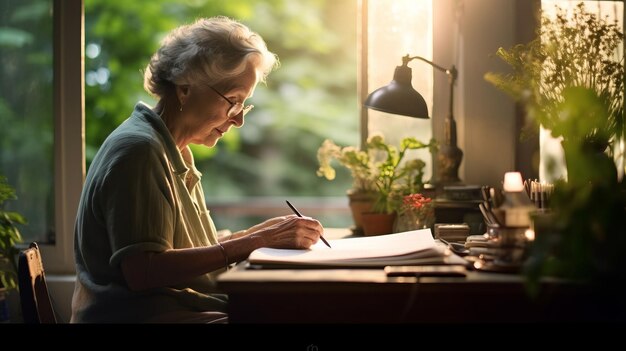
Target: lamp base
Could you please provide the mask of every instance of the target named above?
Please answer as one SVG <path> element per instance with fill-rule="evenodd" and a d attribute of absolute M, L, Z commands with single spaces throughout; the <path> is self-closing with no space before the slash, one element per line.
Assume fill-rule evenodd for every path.
<path fill-rule="evenodd" d="M 436 156 L 436 174 L 434 178 L 431 182 L 438 190 L 438 193 L 442 191 L 444 186 L 449 185 L 464 185 L 458 175 L 458 171 L 463 157 L 463 151 L 454 145 L 444 144 L 440 148 Z"/>

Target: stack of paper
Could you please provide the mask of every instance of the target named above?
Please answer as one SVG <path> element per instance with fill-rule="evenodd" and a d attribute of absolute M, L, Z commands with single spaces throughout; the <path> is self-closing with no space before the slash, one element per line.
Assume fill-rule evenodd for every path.
<path fill-rule="evenodd" d="M 263 267 L 282 267 L 286 266 L 313 267 L 383 267 L 388 265 L 465 264 L 463 259 L 449 252 L 446 247 L 435 242 L 429 229 L 418 230 L 386 235 L 332 240 L 328 240 L 332 248 L 328 248 L 320 241 L 307 250 L 261 248 L 252 252 L 248 260 L 251 265 L 259 265 Z"/>

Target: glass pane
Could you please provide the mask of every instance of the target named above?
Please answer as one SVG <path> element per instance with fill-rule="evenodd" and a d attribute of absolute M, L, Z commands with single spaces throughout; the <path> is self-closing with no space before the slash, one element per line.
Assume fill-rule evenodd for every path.
<path fill-rule="evenodd" d="M 346 191 L 352 185 L 348 171 L 338 170 L 338 177 L 331 182 L 317 176 L 317 150 L 326 137 L 340 144 L 359 145 L 359 109 L 356 90 L 356 0 L 287 0 L 267 1 L 249 0 L 229 1 L 217 0 L 174 2 L 170 0 L 149 0 L 126 2 L 103 0 L 85 0 L 85 68 L 86 148 L 88 165 L 106 136 L 129 115 L 135 103 L 141 99 L 152 105 L 157 103 L 143 91 L 141 74 L 164 34 L 179 24 L 191 22 L 199 16 L 225 15 L 241 21 L 264 38 L 270 50 L 280 57 L 281 67 L 270 75 L 266 85 L 260 84 L 249 102 L 256 107 L 245 117 L 245 126 L 239 129 L 233 128 L 212 148 L 192 146 L 198 169 L 204 174 L 202 180 L 208 206 L 218 228 L 243 229 L 271 215 L 291 213 L 284 200 L 288 197 L 304 214 L 318 218 L 325 226 L 346 227 L 351 223 Z"/>
<path fill-rule="evenodd" d="M 432 61 L 433 50 L 432 29 L 432 0 L 368 0 L 368 79 L 369 93 L 387 84 L 392 80 L 395 68 L 403 63 L 401 58 L 406 55 L 423 57 Z M 370 135 L 377 133 L 383 134 L 386 140 L 398 145 L 401 139 L 408 136 L 413 136 L 424 142 L 428 142 L 432 135 L 432 128 L 431 119 L 421 119 L 389 114 L 368 109 L 369 119 L 368 131 Z M 425 62 L 414 60 L 408 63 L 412 70 L 412 85 L 424 98 L 427 104 L 429 113 L 432 113 L 433 95 L 433 68 Z M 430 179 L 432 170 L 430 153 L 426 150 L 418 150 L 412 155 L 407 155 L 407 159 L 419 156 L 426 164 L 424 180 Z"/>
<path fill-rule="evenodd" d="M 54 186 L 53 71 L 53 39 L 52 0 L 14 0 L 0 2 L 0 85 L 0 165 L 0 173 L 6 176 L 9 183 L 16 189 L 18 200 L 5 203 L 10 210 L 20 212 L 28 221 L 28 225 L 20 229 L 25 241 L 54 242 Z"/>

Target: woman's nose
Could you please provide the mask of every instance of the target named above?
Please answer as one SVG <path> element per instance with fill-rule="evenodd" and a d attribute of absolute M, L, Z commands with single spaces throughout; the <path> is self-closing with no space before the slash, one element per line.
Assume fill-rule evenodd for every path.
<path fill-rule="evenodd" d="M 234 126 L 238 128 L 242 127 L 244 125 L 244 121 L 243 110 L 242 112 L 235 116 L 231 118 L 231 121 Z"/>

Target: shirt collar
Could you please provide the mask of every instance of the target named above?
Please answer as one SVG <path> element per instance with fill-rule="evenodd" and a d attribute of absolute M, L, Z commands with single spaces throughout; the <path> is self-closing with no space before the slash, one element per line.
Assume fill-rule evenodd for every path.
<path fill-rule="evenodd" d="M 136 104 L 134 114 L 135 114 L 146 119 L 162 137 L 163 143 L 169 158 L 171 160 L 170 164 L 173 173 L 184 176 L 189 170 L 169 130 L 161 118 L 145 103 L 140 101 Z"/>

